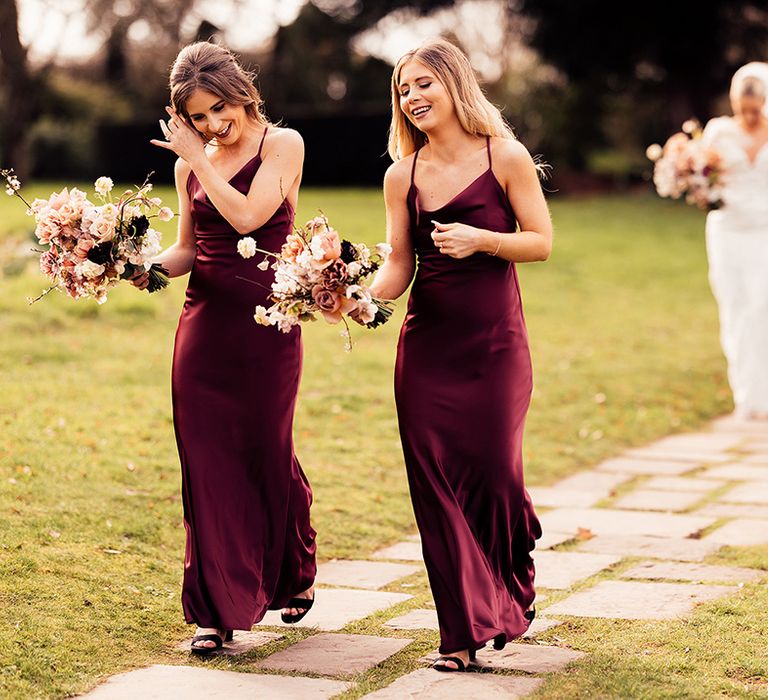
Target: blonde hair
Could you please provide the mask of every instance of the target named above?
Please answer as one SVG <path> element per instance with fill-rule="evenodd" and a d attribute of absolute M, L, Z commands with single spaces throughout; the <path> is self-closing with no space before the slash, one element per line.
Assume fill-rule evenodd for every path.
<path fill-rule="evenodd" d="M 221 46 L 207 42 L 197 42 L 184 47 L 178 54 L 171 69 L 169 80 L 172 107 L 190 123 L 189 115 L 186 109 L 186 103 L 196 89 L 202 89 L 219 97 L 229 104 L 242 105 L 250 118 L 263 125 L 270 123 L 263 112 L 263 99 L 254 84 L 255 75 L 245 70 L 229 50 Z"/>
<path fill-rule="evenodd" d="M 399 160 L 414 152 L 428 141 L 427 136 L 409 121 L 400 107 L 399 81 L 402 68 L 412 60 L 418 60 L 431 70 L 446 89 L 452 100 L 459 121 L 464 130 L 473 135 L 494 136 L 510 139 L 516 138 L 511 126 L 506 122 L 499 109 L 488 100 L 481 87 L 466 55 L 453 44 L 443 39 L 436 39 L 427 42 L 418 48 L 407 53 L 397 61 L 392 74 L 392 119 L 389 132 L 388 151 L 393 160 Z"/>

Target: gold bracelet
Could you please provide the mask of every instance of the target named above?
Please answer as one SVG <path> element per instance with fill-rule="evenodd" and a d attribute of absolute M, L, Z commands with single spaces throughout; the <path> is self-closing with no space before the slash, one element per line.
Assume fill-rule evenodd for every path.
<path fill-rule="evenodd" d="M 496 249 L 492 254 L 492 256 L 497 256 L 498 253 L 500 249 L 502 240 L 502 234 L 499 232 L 494 232 L 499 236 L 498 243 Z"/>

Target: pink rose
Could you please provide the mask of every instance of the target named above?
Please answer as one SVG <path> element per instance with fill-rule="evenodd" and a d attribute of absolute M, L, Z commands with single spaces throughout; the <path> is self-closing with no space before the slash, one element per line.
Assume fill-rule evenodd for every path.
<path fill-rule="evenodd" d="M 315 285 L 312 290 L 312 296 L 325 320 L 331 324 L 335 324 L 341 321 L 342 314 L 347 313 L 355 309 L 357 305 L 355 301 L 347 298 L 337 292 L 326 289 L 321 285 Z"/>
<path fill-rule="evenodd" d="M 87 258 L 88 252 L 94 245 L 94 241 L 89 238 L 82 238 L 78 240 L 78 241 L 72 253 L 79 259 L 84 260 Z"/>
<path fill-rule="evenodd" d="M 69 202 L 70 198 L 69 193 L 67 188 L 65 187 L 61 192 L 57 193 L 55 192 L 51 194 L 48 201 L 48 205 L 51 209 L 55 210 L 59 210 L 64 204 Z"/>
<path fill-rule="evenodd" d="M 38 222 L 35 233 L 40 243 L 47 244 L 54 238 L 59 235 L 61 228 L 58 222 L 52 216 L 47 216 Z"/>

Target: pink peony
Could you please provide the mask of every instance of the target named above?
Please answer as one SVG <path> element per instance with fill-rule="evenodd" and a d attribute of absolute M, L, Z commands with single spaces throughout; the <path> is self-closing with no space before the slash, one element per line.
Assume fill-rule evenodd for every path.
<path fill-rule="evenodd" d="M 325 289 L 332 290 L 336 290 L 343 285 L 347 278 L 347 266 L 341 259 L 336 259 L 329 264 L 322 272 L 322 285 Z"/>

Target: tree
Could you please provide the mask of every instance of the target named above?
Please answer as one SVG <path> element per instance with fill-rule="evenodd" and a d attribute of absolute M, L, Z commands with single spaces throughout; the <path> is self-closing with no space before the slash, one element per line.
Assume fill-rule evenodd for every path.
<path fill-rule="evenodd" d="M 18 9 L 15 0 L 0 0 L 0 77 L 2 84 L 0 91 L 0 156 L 5 167 L 13 167 L 21 178 L 25 178 L 28 172 L 27 145 L 28 128 L 37 113 L 40 81 L 40 75 L 33 72 L 29 65 L 27 51 L 20 39 L 18 27 Z"/>
<path fill-rule="evenodd" d="M 508 0 L 508 10 L 513 13 L 522 13 L 536 21 L 529 41 L 545 60 L 560 69 L 569 78 L 566 105 L 572 140 L 584 151 L 605 141 L 605 120 L 617 102 L 628 101 L 647 111 L 649 103 L 657 106 L 659 117 L 651 127 L 665 131 L 678 127 L 685 118 L 694 115 L 704 118 L 711 114 L 715 98 L 726 90 L 730 76 L 741 63 L 764 58 L 768 44 L 768 14 L 761 3 L 744 0 L 646 0 L 642 3 L 610 3 L 599 0 Z M 621 109 L 631 113 L 631 105 L 624 104 Z M 570 153 L 572 160 L 578 160 L 578 153 Z"/>

